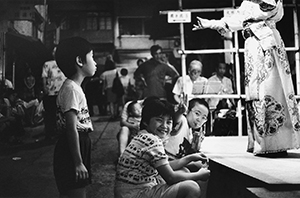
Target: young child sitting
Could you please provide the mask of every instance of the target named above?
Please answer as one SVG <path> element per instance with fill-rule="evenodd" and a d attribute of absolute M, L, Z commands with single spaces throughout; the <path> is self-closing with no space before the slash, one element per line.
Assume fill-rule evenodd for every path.
<path fill-rule="evenodd" d="M 127 108 L 128 116 L 127 122 L 128 122 L 134 125 L 140 125 L 141 117 L 142 106 L 141 105 L 137 100 L 130 102 Z M 135 136 L 137 134 L 138 130 L 135 128 L 134 128 L 130 130 L 130 136 L 131 138 Z"/>
<path fill-rule="evenodd" d="M 144 100 L 139 100 L 135 101 L 130 101 L 125 104 L 122 111 L 121 116 L 121 120 L 120 122 L 121 128 L 118 134 L 117 135 L 119 154 L 119 156 L 123 153 L 126 147 L 134 135 L 136 135 L 139 130 L 140 123 L 141 119 L 141 116 L 142 104 Z"/>
<path fill-rule="evenodd" d="M 161 198 L 159 197 L 168 198 L 198 198 L 201 194 L 200 187 L 194 180 L 207 180 L 210 174 L 210 171 L 206 169 L 200 169 L 199 171 L 191 173 L 182 169 L 186 165 L 192 161 L 207 160 L 197 153 L 186 156 L 178 160 L 174 160 L 169 162 L 163 144 L 168 137 L 173 127 L 173 120 L 174 110 L 172 105 L 166 101 L 155 98 L 150 98 L 152 99 L 145 100 L 142 112 L 141 131 L 131 141 L 119 159 L 116 172 L 115 194 L 115 198 Z M 160 180 L 160 175 L 164 179 L 165 183 Z"/>

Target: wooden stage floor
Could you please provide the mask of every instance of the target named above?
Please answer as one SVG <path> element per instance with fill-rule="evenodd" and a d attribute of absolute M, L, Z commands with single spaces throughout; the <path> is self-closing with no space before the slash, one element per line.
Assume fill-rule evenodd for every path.
<path fill-rule="evenodd" d="M 226 168 L 228 170 L 226 174 L 224 174 L 229 182 L 231 175 L 238 174 L 247 179 L 241 179 L 241 177 L 233 178 L 234 182 L 244 182 L 244 187 L 262 187 L 262 188 L 274 191 L 281 191 L 300 190 L 300 149 L 296 150 L 289 150 L 287 157 L 275 158 L 259 157 L 255 156 L 251 153 L 246 152 L 247 146 L 247 137 L 245 136 L 240 137 L 234 136 L 228 136 L 224 137 L 205 137 L 205 138 L 202 144 L 202 152 L 208 156 L 210 160 L 210 165 L 213 164 L 211 171 L 215 171 L 214 175 L 219 174 L 219 179 Z M 248 180 L 252 180 L 251 182 L 247 183 Z"/>

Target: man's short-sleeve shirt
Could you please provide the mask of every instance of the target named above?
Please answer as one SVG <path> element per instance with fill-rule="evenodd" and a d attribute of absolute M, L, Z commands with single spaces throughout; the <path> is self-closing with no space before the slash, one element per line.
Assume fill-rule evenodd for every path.
<path fill-rule="evenodd" d="M 152 59 L 148 60 L 138 67 L 134 74 L 135 78 L 137 78 L 141 76 L 145 79 L 147 85 L 146 86 L 144 92 L 145 97 L 154 96 L 161 98 L 166 98 L 165 82 L 165 78 L 166 76 L 170 76 L 173 80 L 178 77 L 178 73 L 173 69 L 167 65 L 163 63 L 159 62 L 152 58 Z"/>
<path fill-rule="evenodd" d="M 52 60 L 53 61 L 48 61 L 44 63 L 42 73 L 42 78 L 46 78 L 46 85 L 48 92 L 49 90 L 48 95 L 57 95 L 63 83 L 66 79 L 66 78 L 62 71 L 61 71 L 57 65 L 56 61 Z"/>
<path fill-rule="evenodd" d="M 207 83 L 207 78 L 200 76 L 199 76 L 197 80 L 193 82 L 188 74 L 187 76 L 186 74 L 185 79 L 185 84 L 186 90 L 185 90 L 189 100 L 193 99 L 196 96 L 192 94 L 193 88 L 194 83 L 203 83 L 205 86 Z M 176 82 L 173 88 L 172 92 L 176 95 L 181 95 L 179 94 L 183 93 L 183 78 L 181 77 L 179 77 Z M 205 93 L 205 87 L 203 87 L 202 95 L 203 94 Z"/>

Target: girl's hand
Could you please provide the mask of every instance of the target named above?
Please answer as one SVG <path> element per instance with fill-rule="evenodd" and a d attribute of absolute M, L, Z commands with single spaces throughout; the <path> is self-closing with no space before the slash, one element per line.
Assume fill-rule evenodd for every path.
<path fill-rule="evenodd" d="M 76 182 L 77 181 L 81 179 L 85 179 L 89 178 L 89 175 L 87 170 L 83 163 L 81 163 L 75 167 L 76 178 Z"/>
<path fill-rule="evenodd" d="M 204 163 L 208 163 L 208 159 L 204 154 L 200 153 L 196 153 L 188 155 L 191 157 L 191 161 L 202 161 Z"/>
<path fill-rule="evenodd" d="M 209 170 L 205 168 L 201 168 L 197 173 L 198 173 L 200 178 L 199 179 L 203 181 L 207 181 L 209 179 L 210 175 L 210 170 Z"/>

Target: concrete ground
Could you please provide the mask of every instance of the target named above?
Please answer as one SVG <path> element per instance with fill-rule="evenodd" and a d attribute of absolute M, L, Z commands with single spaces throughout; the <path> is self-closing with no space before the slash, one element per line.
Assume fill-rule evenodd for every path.
<path fill-rule="evenodd" d="M 52 161 L 55 142 L 47 142 L 43 141 L 43 125 L 32 128 L 27 128 L 28 133 L 25 139 L 23 145 L 14 146 L 0 145 L 0 198 L 9 197 L 51 198 L 58 197 L 59 195 L 57 191 L 52 169 Z M 114 163 L 117 159 L 117 144 L 116 135 L 120 128 L 119 125 L 119 121 L 109 121 L 108 117 L 102 117 L 96 116 L 92 118 L 95 131 L 91 133 L 92 145 L 92 170 L 93 174 L 92 179 L 92 183 L 87 189 L 87 198 L 113 198 L 113 191 L 115 172 L 115 167 Z"/>

